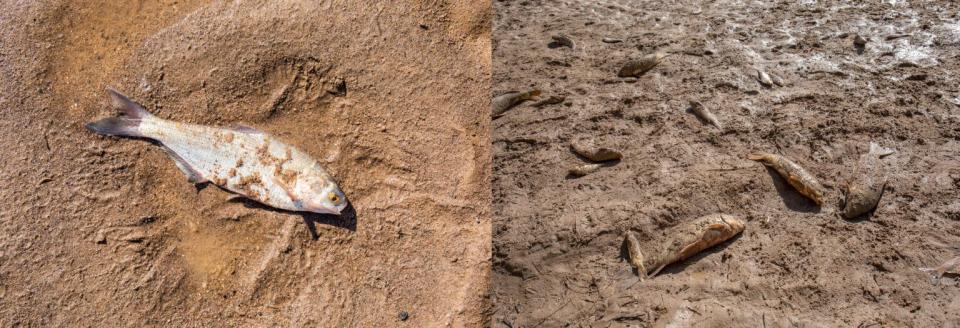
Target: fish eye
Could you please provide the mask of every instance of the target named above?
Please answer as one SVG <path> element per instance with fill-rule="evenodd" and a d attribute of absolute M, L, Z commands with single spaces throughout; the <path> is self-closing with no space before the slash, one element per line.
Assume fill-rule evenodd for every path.
<path fill-rule="evenodd" d="M 335 204 L 339 203 L 340 199 L 336 194 L 331 192 L 332 193 L 328 193 L 328 199 Z"/>

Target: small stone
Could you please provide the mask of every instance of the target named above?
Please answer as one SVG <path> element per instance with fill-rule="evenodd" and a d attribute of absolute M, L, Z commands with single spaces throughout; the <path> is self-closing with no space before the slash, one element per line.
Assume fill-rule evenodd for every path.
<path fill-rule="evenodd" d="M 404 311 L 400 311 L 398 315 L 398 319 L 401 321 L 405 321 L 410 318 L 408 312 Z"/>

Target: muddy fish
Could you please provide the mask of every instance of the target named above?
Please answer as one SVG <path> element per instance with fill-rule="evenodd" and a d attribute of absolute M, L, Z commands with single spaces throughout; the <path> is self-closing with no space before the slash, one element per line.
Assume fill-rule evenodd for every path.
<path fill-rule="evenodd" d="M 593 162 L 603 162 L 623 159 L 622 153 L 614 149 L 597 145 L 593 140 L 581 139 L 576 139 L 571 141 L 570 146 L 575 153 Z"/>
<path fill-rule="evenodd" d="M 336 183 L 318 162 L 302 151 L 284 143 L 263 132 L 248 127 L 222 128 L 197 125 L 164 120 L 149 113 L 144 108 L 113 89 L 107 89 L 108 94 L 114 107 L 123 111 L 124 116 L 107 118 L 85 125 L 88 129 L 99 134 L 150 139 L 156 141 L 173 160 L 178 168 L 185 173 L 189 181 L 195 183 L 211 182 L 227 190 L 269 206 L 290 211 L 301 211 L 339 215 L 348 205 L 348 201 Z"/>
<path fill-rule="evenodd" d="M 757 74 L 756 78 L 763 86 L 768 87 L 772 87 L 774 83 L 769 74 L 762 70 L 757 70 Z"/>
<path fill-rule="evenodd" d="M 636 268 L 642 279 L 656 275 L 665 267 L 673 263 L 682 261 L 702 251 L 726 241 L 740 233 L 745 229 L 745 222 L 735 216 L 727 214 L 710 214 L 696 219 L 690 223 L 679 227 L 671 233 L 671 241 L 661 246 L 658 252 L 651 253 L 652 256 L 646 256 L 641 252 L 638 240 L 631 232 L 627 232 L 625 238 L 630 264 Z"/>
<path fill-rule="evenodd" d="M 492 99 L 492 117 L 498 117 L 511 108 L 524 101 L 531 100 L 540 95 L 541 91 L 536 89 L 523 92 L 510 92 L 497 96 Z"/>
<path fill-rule="evenodd" d="M 661 52 L 656 52 L 654 53 L 645 55 L 639 59 L 630 61 L 623 66 L 618 73 L 618 77 L 639 77 L 660 63 L 668 54 Z"/>
<path fill-rule="evenodd" d="M 793 187 L 803 195 L 814 201 L 818 205 L 822 205 L 825 192 L 824 188 L 813 175 L 809 173 L 799 165 L 784 157 L 779 155 L 767 153 L 757 153 L 748 155 L 748 159 L 761 162 L 765 165 L 774 169 Z"/>
<path fill-rule="evenodd" d="M 856 169 L 846 187 L 844 205 L 842 214 L 844 218 L 851 219 L 864 214 L 876 208 L 879 202 L 886 184 L 886 174 L 885 169 L 880 160 L 885 153 L 885 149 L 874 143 L 871 143 L 869 152 L 861 156 Z"/>
<path fill-rule="evenodd" d="M 588 175 L 597 172 L 601 168 L 601 164 L 582 164 L 573 167 L 568 170 L 568 174 L 574 177 L 580 177 Z"/>
<path fill-rule="evenodd" d="M 939 266 L 931 268 L 919 268 L 920 271 L 926 272 L 931 275 L 931 281 L 935 284 L 939 284 L 939 280 L 946 274 L 960 274 L 960 255 L 954 258 L 946 261 Z"/>
<path fill-rule="evenodd" d="M 715 115 L 711 112 L 701 103 L 697 101 L 690 101 L 689 104 L 691 112 L 696 115 L 700 119 L 721 129 L 723 129 L 719 121 Z"/>

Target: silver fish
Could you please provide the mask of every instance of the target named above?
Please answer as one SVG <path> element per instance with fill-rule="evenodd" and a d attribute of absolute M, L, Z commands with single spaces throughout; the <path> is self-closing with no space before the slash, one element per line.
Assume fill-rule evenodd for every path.
<path fill-rule="evenodd" d="M 722 129 L 722 125 L 714 114 L 701 103 L 697 101 L 690 101 L 689 104 L 691 112 L 696 115 L 700 119 L 717 127 L 718 128 Z"/>
<path fill-rule="evenodd" d="M 869 212 L 876 208 L 882 196 L 887 181 L 885 168 L 880 159 L 887 154 L 889 150 L 882 147 L 875 143 L 871 142 L 869 152 L 861 156 L 855 171 L 847 185 L 842 216 L 847 219 L 852 219 Z"/>
<path fill-rule="evenodd" d="M 339 215 L 348 205 L 347 199 L 336 183 L 318 162 L 302 151 L 284 143 L 265 133 L 248 127 L 222 128 L 175 122 L 159 118 L 147 112 L 144 108 L 113 89 L 107 88 L 111 104 L 124 112 L 124 116 L 107 118 L 84 125 L 97 134 L 151 139 L 157 141 L 192 183 L 210 182 L 237 194 L 278 209 Z"/>

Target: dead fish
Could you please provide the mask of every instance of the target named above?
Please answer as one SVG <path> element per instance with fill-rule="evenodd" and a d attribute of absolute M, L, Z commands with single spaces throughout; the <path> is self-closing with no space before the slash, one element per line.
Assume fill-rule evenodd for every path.
<path fill-rule="evenodd" d="M 767 87 L 771 87 L 773 86 L 773 82 L 769 74 L 763 71 L 758 69 L 757 72 L 757 79 L 763 86 Z"/>
<path fill-rule="evenodd" d="M 622 158 L 622 154 L 618 151 L 613 149 L 597 145 L 593 140 L 577 139 L 571 141 L 571 147 L 575 153 L 594 162 L 603 162 L 607 161 L 618 160 Z"/>
<path fill-rule="evenodd" d="M 565 35 L 561 34 L 559 35 L 555 35 L 551 37 L 554 42 L 557 46 L 564 46 L 568 47 L 572 49 L 574 48 L 574 43 L 572 39 Z"/>
<path fill-rule="evenodd" d="M 846 187 L 844 205 L 842 216 L 847 219 L 852 219 L 873 210 L 878 204 L 883 193 L 886 182 L 886 174 L 885 169 L 880 160 L 881 156 L 884 152 L 883 148 L 876 144 L 871 142 L 869 152 L 861 156 L 856 169 Z"/>
<path fill-rule="evenodd" d="M 682 261 L 704 250 L 719 244 L 741 233 L 745 228 L 745 222 L 733 215 L 716 213 L 700 217 L 692 222 L 679 227 L 671 233 L 671 241 L 661 246 L 658 252 L 652 252 L 653 256 L 647 257 L 641 252 L 637 239 L 628 231 L 626 241 L 629 258 L 629 262 L 636 268 L 642 279 L 656 275 L 665 267 L 673 263 Z"/>
<path fill-rule="evenodd" d="M 602 37 L 602 42 L 607 43 L 619 43 L 624 41 L 621 39 L 616 38 L 604 37 L 603 39 Z"/>
<path fill-rule="evenodd" d="M 533 99 L 540 95 L 541 91 L 536 89 L 532 89 L 524 92 L 510 92 L 494 97 L 492 101 L 492 117 L 498 117 L 511 108 L 524 101 Z"/>
<path fill-rule="evenodd" d="M 786 181 L 803 195 L 811 199 L 818 205 L 822 205 L 825 190 L 815 177 L 797 164 L 782 156 L 768 153 L 757 153 L 748 155 L 748 159 L 761 162 L 766 166 L 771 167 L 777 171 Z"/>
<path fill-rule="evenodd" d="M 302 151 L 286 144 L 263 132 L 248 127 L 222 128 L 168 121 L 152 115 L 141 106 L 109 87 L 107 92 L 114 107 L 124 111 L 124 116 L 107 118 L 86 124 L 86 128 L 98 134 L 149 139 L 156 141 L 192 183 L 210 182 L 232 192 L 278 209 L 339 215 L 348 205 L 347 199 L 336 183 L 318 162 Z"/>
<path fill-rule="evenodd" d="M 719 121 L 715 115 L 711 112 L 701 103 L 697 101 L 690 101 L 689 103 L 691 112 L 697 116 L 698 118 L 715 126 L 718 128 L 723 129 Z"/>
<path fill-rule="evenodd" d="M 786 84 L 785 83 L 781 77 L 775 74 L 769 74 L 772 83 L 777 86 L 782 87 Z"/>
<path fill-rule="evenodd" d="M 601 168 L 601 164 L 582 164 L 574 167 L 568 170 L 569 175 L 576 177 L 580 177 L 585 176 L 589 174 L 597 172 Z"/>
<path fill-rule="evenodd" d="M 863 47 L 867 44 L 868 40 L 862 37 L 861 35 L 857 34 L 854 38 L 853 43 L 855 46 L 856 47 Z"/>
<path fill-rule="evenodd" d="M 946 274 L 960 274 L 960 256 L 955 257 L 955 258 L 948 260 L 937 267 L 929 268 L 919 268 L 920 271 L 927 272 L 931 277 L 931 282 L 936 285 L 939 284 L 940 279 Z"/>
<path fill-rule="evenodd" d="M 630 61 L 623 66 L 618 73 L 618 77 L 639 77 L 660 63 L 668 54 L 661 52 L 656 52 L 654 53 L 645 55 L 639 59 Z"/>

